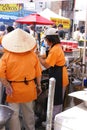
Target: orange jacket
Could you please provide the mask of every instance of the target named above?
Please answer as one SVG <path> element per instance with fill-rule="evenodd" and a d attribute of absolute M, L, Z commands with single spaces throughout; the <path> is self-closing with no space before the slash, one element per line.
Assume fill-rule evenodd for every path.
<path fill-rule="evenodd" d="M 27 86 L 24 82 L 11 82 L 11 87 L 12 85 L 13 91 L 12 96 L 7 96 L 7 102 L 16 102 L 20 103 L 25 102 L 29 102 L 36 99 L 37 98 L 36 85 L 34 81 L 35 78 L 41 76 L 41 68 L 40 63 L 37 56 L 36 55 L 33 51 L 31 51 L 24 53 L 14 53 L 6 51 L 5 52 L 2 57 L 0 61 L 0 78 L 5 78 L 9 81 L 24 81 L 25 77 L 27 80 L 31 80 L 30 83 L 29 81 Z"/>
<path fill-rule="evenodd" d="M 56 45 L 50 49 L 50 51 L 48 57 L 46 59 L 46 63 L 51 66 L 56 66 L 54 65 L 60 66 L 66 65 L 65 64 L 65 57 L 61 47 L 60 44 L 58 44 Z M 68 73 L 66 67 L 64 66 L 63 69 L 63 86 L 66 87 L 67 86 L 69 82 L 68 77 Z"/>

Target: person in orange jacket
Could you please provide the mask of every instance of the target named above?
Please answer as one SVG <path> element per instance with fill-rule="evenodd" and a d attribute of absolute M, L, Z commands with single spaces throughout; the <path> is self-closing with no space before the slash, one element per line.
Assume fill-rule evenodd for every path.
<path fill-rule="evenodd" d="M 0 60 L 0 80 L 2 83 L 6 88 L 6 95 L 7 93 L 6 101 L 10 107 L 14 110 L 14 115 L 13 113 L 12 117 L 9 122 L 9 130 L 21 130 L 21 127 L 19 117 L 19 112 L 20 108 L 23 115 L 27 129 L 31 130 L 35 130 L 35 125 L 34 108 L 34 100 L 38 99 L 37 98 L 38 91 L 40 95 L 41 91 L 42 93 L 41 86 L 41 68 L 39 60 L 33 49 L 36 45 L 36 43 L 35 38 L 28 33 L 21 29 L 18 28 L 10 32 L 3 37 L 2 41 L 2 45 L 5 50 L 4 54 L 3 55 Z"/>
<path fill-rule="evenodd" d="M 49 50 L 48 55 L 46 58 L 47 59 L 43 59 L 39 54 L 39 59 L 41 63 L 45 68 L 49 69 L 49 78 L 54 77 L 56 80 L 55 91 L 54 96 L 54 100 L 53 115 L 53 121 L 55 116 L 55 115 L 61 112 L 62 112 L 63 103 L 64 95 L 66 87 L 69 83 L 68 76 L 67 67 L 66 69 L 65 62 L 66 64 L 64 53 L 61 47 L 60 42 L 61 44 L 60 39 L 58 35 L 57 29 L 53 28 L 50 28 L 46 30 L 45 35 L 45 40 L 48 46 L 49 46 Z"/>

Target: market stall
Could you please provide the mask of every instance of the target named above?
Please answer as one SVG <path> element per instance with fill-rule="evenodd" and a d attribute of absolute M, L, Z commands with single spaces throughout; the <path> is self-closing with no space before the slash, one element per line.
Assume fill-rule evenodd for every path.
<path fill-rule="evenodd" d="M 50 9 L 47 8 L 45 9 L 41 12 L 40 11 L 40 15 L 52 21 L 57 25 L 61 23 L 63 24 L 64 28 L 65 29 L 69 29 L 70 27 L 70 19 L 57 14 L 50 10 Z"/>
<path fill-rule="evenodd" d="M 34 28 L 34 35 L 35 37 L 35 33 L 36 25 L 52 25 L 55 23 L 53 22 L 50 20 L 49 20 L 37 13 L 33 13 L 33 14 L 28 15 L 24 17 L 17 19 L 15 22 L 22 24 L 30 24 L 28 25 L 33 24 Z"/>
<path fill-rule="evenodd" d="M 61 40 L 61 44 L 64 51 L 65 52 L 71 52 L 76 49 L 78 48 L 78 42 L 77 41 L 65 40 Z"/>

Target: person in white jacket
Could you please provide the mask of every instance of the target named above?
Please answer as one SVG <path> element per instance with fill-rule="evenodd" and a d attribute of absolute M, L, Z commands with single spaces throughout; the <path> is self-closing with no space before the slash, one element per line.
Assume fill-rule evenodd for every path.
<path fill-rule="evenodd" d="M 73 36 L 73 40 L 78 41 L 79 41 L 81 33 L 80 35 L 80 28 L 78 26 L 75 32 L 74 30 Z"/>

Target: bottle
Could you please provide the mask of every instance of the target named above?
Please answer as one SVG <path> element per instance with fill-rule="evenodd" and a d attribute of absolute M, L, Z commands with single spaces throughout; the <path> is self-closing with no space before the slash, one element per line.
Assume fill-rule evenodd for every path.
<path fill-rule="evenodd" d="M 84 77 L 84 81 L 83 79 L 84 83 L 84 87 L 87 88 L 87 77 Z"/>
<path fill-rule="evenodd" d="M 46 50 L 45 46 L 41 46 L 40 53 L 40 55 L 46 55 Z"/>
<path fill-rule="evenodd" d="M 69 65 L 69 61 L 68 57 L 65 57 L 66 63 L 67 68 Z"/>

